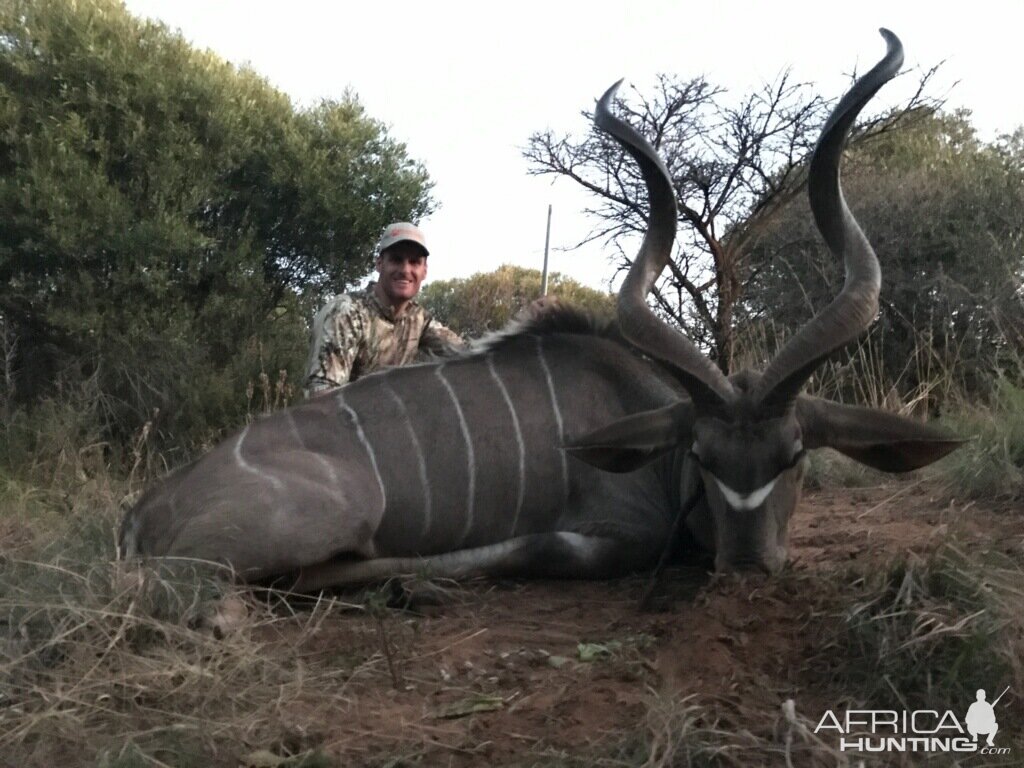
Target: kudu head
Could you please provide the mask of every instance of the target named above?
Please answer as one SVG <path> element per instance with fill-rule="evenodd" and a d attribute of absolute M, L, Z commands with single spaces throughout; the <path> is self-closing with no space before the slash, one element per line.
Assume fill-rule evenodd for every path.
<path fill-rule="evenodd" d="M 956 448 L 962 442 L 912 420 L 868 408 L 846 406 L 800 394 L 813 371 L 832 353 L 853 340 L 869 326 L 878 311 L 880 269 L 877 257 L 844 201 L 839 180 L 839 162 L 849 131 L 862 108 L 903 63 L 902 46 L 894 33 L 882 30 L 888 49 L 884 58 L 855 84 L 834 109 L 824 127 L 810 163 L 808 181 L 810 203 L 817 224 L 831 252 L 844 260 L 846 279 L 840 294 L 791 338 L 762 373 L 744 371 L 727 378 L 688 338 L 658 319 L 645 300 L 672 254 L 677 216 L 673 184 L 664 164 L 647 140 L 610 111 L 618 83 L 605 93 L 595 111 L 595 124 L 616 138 L 640 165 L 650 200 L 648 231 L 618 296 L 618 315 L 624 336 L 638 348 L 663 362 L 691 398 L 658 410 L 631 415 L 566 445 L 568 453 L 608 471 L 632 471 L 672 448 L 686 451 L 700 472 L 710 517 L 690 527 L 715 553 L 717 570 L 755 569 L 774 574 L 785 564 L 789 519 L 800 498 L 805 451 L 828 446 L 880 470 L 898 472 L 924 466 Z"/>

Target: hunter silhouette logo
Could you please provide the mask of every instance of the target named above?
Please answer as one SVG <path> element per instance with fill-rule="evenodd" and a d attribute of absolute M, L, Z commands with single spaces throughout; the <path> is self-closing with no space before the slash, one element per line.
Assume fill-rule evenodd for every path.
<path fill-rule="evenodd" d="M 984 689 L 977 689 L 976 699 L 969 707 L 962 722 L 954 711 L 930 709 L 896 711 L 891 710 L 852 709 L 838 712 L 829 710 L 823 715 L 813 732 L 817 733 L 833 731 L 839 739 L 841 751 L 853 751 L 873 753 L 888 752 L 915 752 L 976 753 L 984 755 L 1005 755 L 1010 753 L 1010 747 L 995 747 L 994 739 L 999 729 L 995 709 L 1009 689 L 1008 685 L 995 700 L 989 703 Z M 986 737 L 983 743 L 979 741 L 979 737 Z"/>
<path fill-rule="evenodd" d="M 986 744 L 990 747 L 994 746 L 994 738 L 998 730 L 998 725 L 995 714 L 994 708 L 1005 693 L 1009 690 L 1009 685 L 992 704 L 986 702 L 986 693 L 984 689 L 978 689 L 976 696 L 976 701 L 970 705 L 965 717 L 965 721 L 968 731 L 976 743 L 979 735 L 987 735 Z"/>

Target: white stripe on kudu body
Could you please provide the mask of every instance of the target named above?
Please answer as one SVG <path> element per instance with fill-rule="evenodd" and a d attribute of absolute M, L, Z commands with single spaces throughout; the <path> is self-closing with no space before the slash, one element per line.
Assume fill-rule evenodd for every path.
<path fill-rule="evenodd" d="M 339 407 L 347 413 L 356 429 L 358 438 L 366 450 L 369 458 L 381 493 L 382 501 L 382 507 L 386 508 L 387 500 L 386 491 L 378 465 L 375 453 L 365 434 L 361 424 L 355 411 L 345 403 L 341 391 L 336 395 Z"/>
<path fill-rule="evenodd" d="M 387 377 L 380 377 L 381 385 L 395 401 L 399 408 L 418 461 L 418 467 L 424 498 L 424 520 L 421 535 L 426 537 L 430 529 L 432 520 L 432 493 L 423 452 L 404 403 L 399 395 L 388 382 Z"/>
<path fill-rule="evenodd" d="M 253 474 L 259 478 L 267 481 L 272 485 L 275 490 L 280 491 L 284 490 L 284 483 L 276 477 L 259 469 L 245 461 L 242 455 L 242 446 L 251 425 L 247 425 L 240 434 L 237 441 L 233 452 L 238 466 L 245 471 Z"/>
<path fill-rule="evenodd" d="M 552 376 L 543 351 L 543 337 L 535 336 L 536 342 L 538 357 L 545 375 L 553 411 L 555 416 L 559 443 L 555 446 L 556 452 L 559 456 L 561 461 L 563 488 L 563 499 L 568 499 L 569 492 L 567 460 L 564 451 L 558 449 L 564 442 L 564 432 L 562 415 L 558 403 Z"/>
<path fill-rule="evenodd" d="M 337 475 L 333 466 L 320 452 L 310 451 L 327 475 L 329 482 L 329 489 L 335 498 L 343 498 L 339 495 L 341 490 Z M 283 411 L 287 416 L 288 423 L 293 436 L 300 448 L 309 452 L 296 425 L 293 416 L 289 410 Z"/>
<path fill-rule="evenodd" d="M 447 391 L 455 408 L 467 450 L 468 472 L 467 513 L 466 523 L 459 543 L 460 547 L 470 532 L 474 519 L 475 477 L 475 457 L 468 425 L 458 399 L 452 387 L 444 375 L 443 370 L 445 366 L 441 364 L 435 370 L 436 375 Z"/>
<path fill-rule="evenodd" d="M 525 491 L 525 447 L 517 414 L 510 396 L 493 363 L 493 354 L 487 354 L 487 362 L 490 374 L 500 390 L 511 415 L 519 454 L 519 481 L 517 502 L 510 535 L 514 536 L 524 501 Z"/>

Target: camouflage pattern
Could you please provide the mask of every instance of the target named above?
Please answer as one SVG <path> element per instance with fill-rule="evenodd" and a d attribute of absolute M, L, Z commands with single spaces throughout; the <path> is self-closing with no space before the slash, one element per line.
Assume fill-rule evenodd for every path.
<path fill-rule="evenodd" d="M 312 327 L 313 342 L 307 366 L 305 383 L 307 396 L 338 387 L 379 369 L 450 354 L 465 346 L 461 337 L 431 317 L 427 310 L 413 300 L 397 319 L 390 305 L 383 304 L 377 299 L 372 282 L 365 290 L 337 296 L 318 312 Z"/>

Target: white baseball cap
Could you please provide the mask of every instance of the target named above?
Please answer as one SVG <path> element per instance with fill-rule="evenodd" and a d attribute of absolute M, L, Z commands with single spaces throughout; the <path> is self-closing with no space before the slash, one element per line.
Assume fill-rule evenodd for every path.
<path fill-rule="evenodd" d="M 404 222 L 397 222 L 387 225 L 381 237 L 378 246 L 378 253 L 382 252 L 400 242 L 409 241 L 418 245 L 424 250 L 425 254 L 430 255 L 427 247 L 425 237 L 421 229 L 412 223 Z"/>

